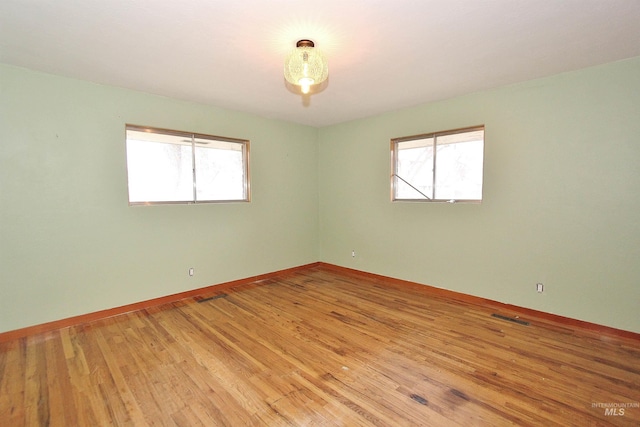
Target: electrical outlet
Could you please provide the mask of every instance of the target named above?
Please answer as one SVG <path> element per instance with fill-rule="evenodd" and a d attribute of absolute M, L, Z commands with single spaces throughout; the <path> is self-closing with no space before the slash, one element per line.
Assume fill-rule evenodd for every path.
<path fill-rule="evenodd" d="M 543 293 L 544 291 L 544 287 L 543 283 L 537 283 L 536 286 L 536 291 L 539 293 Z"/>
<path fill-rule="evenodd" d="M 194 276 L 194 268 L 189 268 L 188 272 L 189 276 Z"/>
<path fill-rule="evenodd" d="M 356 256 L 355 250 L 352 250 L 351 256 L 354 257 Z"/>

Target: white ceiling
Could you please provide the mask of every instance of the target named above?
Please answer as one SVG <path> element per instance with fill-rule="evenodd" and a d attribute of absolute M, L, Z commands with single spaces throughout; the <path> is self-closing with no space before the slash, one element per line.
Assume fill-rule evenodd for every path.
<path fill-rule="evenodd" d="M 0 62 L 56 74 L 188 100 L 314 126 L 324 126 L 454 96 L 640 55 L 640 0 L 322 0 L 315 2 L 286 0 L 0 0 Z M 312 39 L 328 58 L 330 77 L 323 90 L 306 98 L 287 87 L 282 73 L 284 57 L 302 37 Z"/>

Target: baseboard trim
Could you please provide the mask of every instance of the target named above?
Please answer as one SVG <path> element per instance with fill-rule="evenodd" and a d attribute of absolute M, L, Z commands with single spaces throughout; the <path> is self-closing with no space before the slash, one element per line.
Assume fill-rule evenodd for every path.
<path fill-rule="evenodd" d="M 400 279 L 390 277 L 327 263 L 320 262 L 318 267 L 346 275 L 366 278 L 375 281 L 380 284 L 402 287 L 407 287 L 429 295 L 436 296 L 482 306 L 495 308 L 525 317 L 552 323 L 563 327 L 577 330 L 593 332 L 597 334 L 640 341 L 640 333 L 633 332 L 566 317 L 558 315 L 478 297 L 449 290 Z"/>
<path fill-rule="evenodd" d="M 303 270 L 320 266 L 320 262 L 314 262 L 309 264 L 236 280 L 213 285 L 143 301 L 122 306 L 89 313 L 27 327 L 0 333 L 0 342 L 4 342 L 18 339 L 33 335 L 52 331 L 104 319 L 133 311 L 140 310 L 175 302 L 213 292 L 221 292 L 233 288 L 269 279 L 281 277 Z"/>

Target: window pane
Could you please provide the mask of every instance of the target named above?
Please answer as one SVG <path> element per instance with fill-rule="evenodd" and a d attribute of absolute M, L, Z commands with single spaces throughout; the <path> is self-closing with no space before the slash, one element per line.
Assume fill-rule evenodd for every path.
<path fill-rule="evenodd" d="M 395 196 L 398 199 L 420 199 L 433 198 L 433 138 L 425 138 L 425 139 L 406 141 L 397 143 L 397 154 Z"/>
<path fill-rule="evenodd" d="M 245 180 L 243 162 L 243 144 L 209 140 L 197 140 L 195 151 L 196 177 L 196 199 L 200 201 L 223 200 L 242 200 L 246 199 L 244 184 Z"/>
<path fill-rule="evenodd" d="M 127 158 L 129 197 L 129 202 L 155 202 L 178 201 L 189 201 L 193 199 L 193 180 L 191 147 L 183 142 L 184 137 L 179 137 L 168 135 L 161 135 L 127 130 Z"/>
<path fill-rule="evenodd" d="M 436 157 L 436 184 L 435 199 L 443 199 L 482 200 L 483 159 L 483 144 L 482 140 L 471 141 L 472 142 L 449 143 L 442 145 L 438 143 Z"/>

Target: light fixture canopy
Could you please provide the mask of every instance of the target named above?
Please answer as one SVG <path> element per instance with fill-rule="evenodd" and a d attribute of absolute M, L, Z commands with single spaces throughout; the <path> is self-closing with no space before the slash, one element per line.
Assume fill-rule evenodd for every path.
<path fill-rule="evenodd" d="M 310 86 L 319 84 L 326 80 L 328 76 L 328 65 L 325 57 L 319 49 L 315 48 L 314 41 L 304 39 L 298 41 L 295 48 L 285 60 L 284 71 L 285 78 L 288 82 L 301 87 L 304 94 L 309 93 Z"/>

